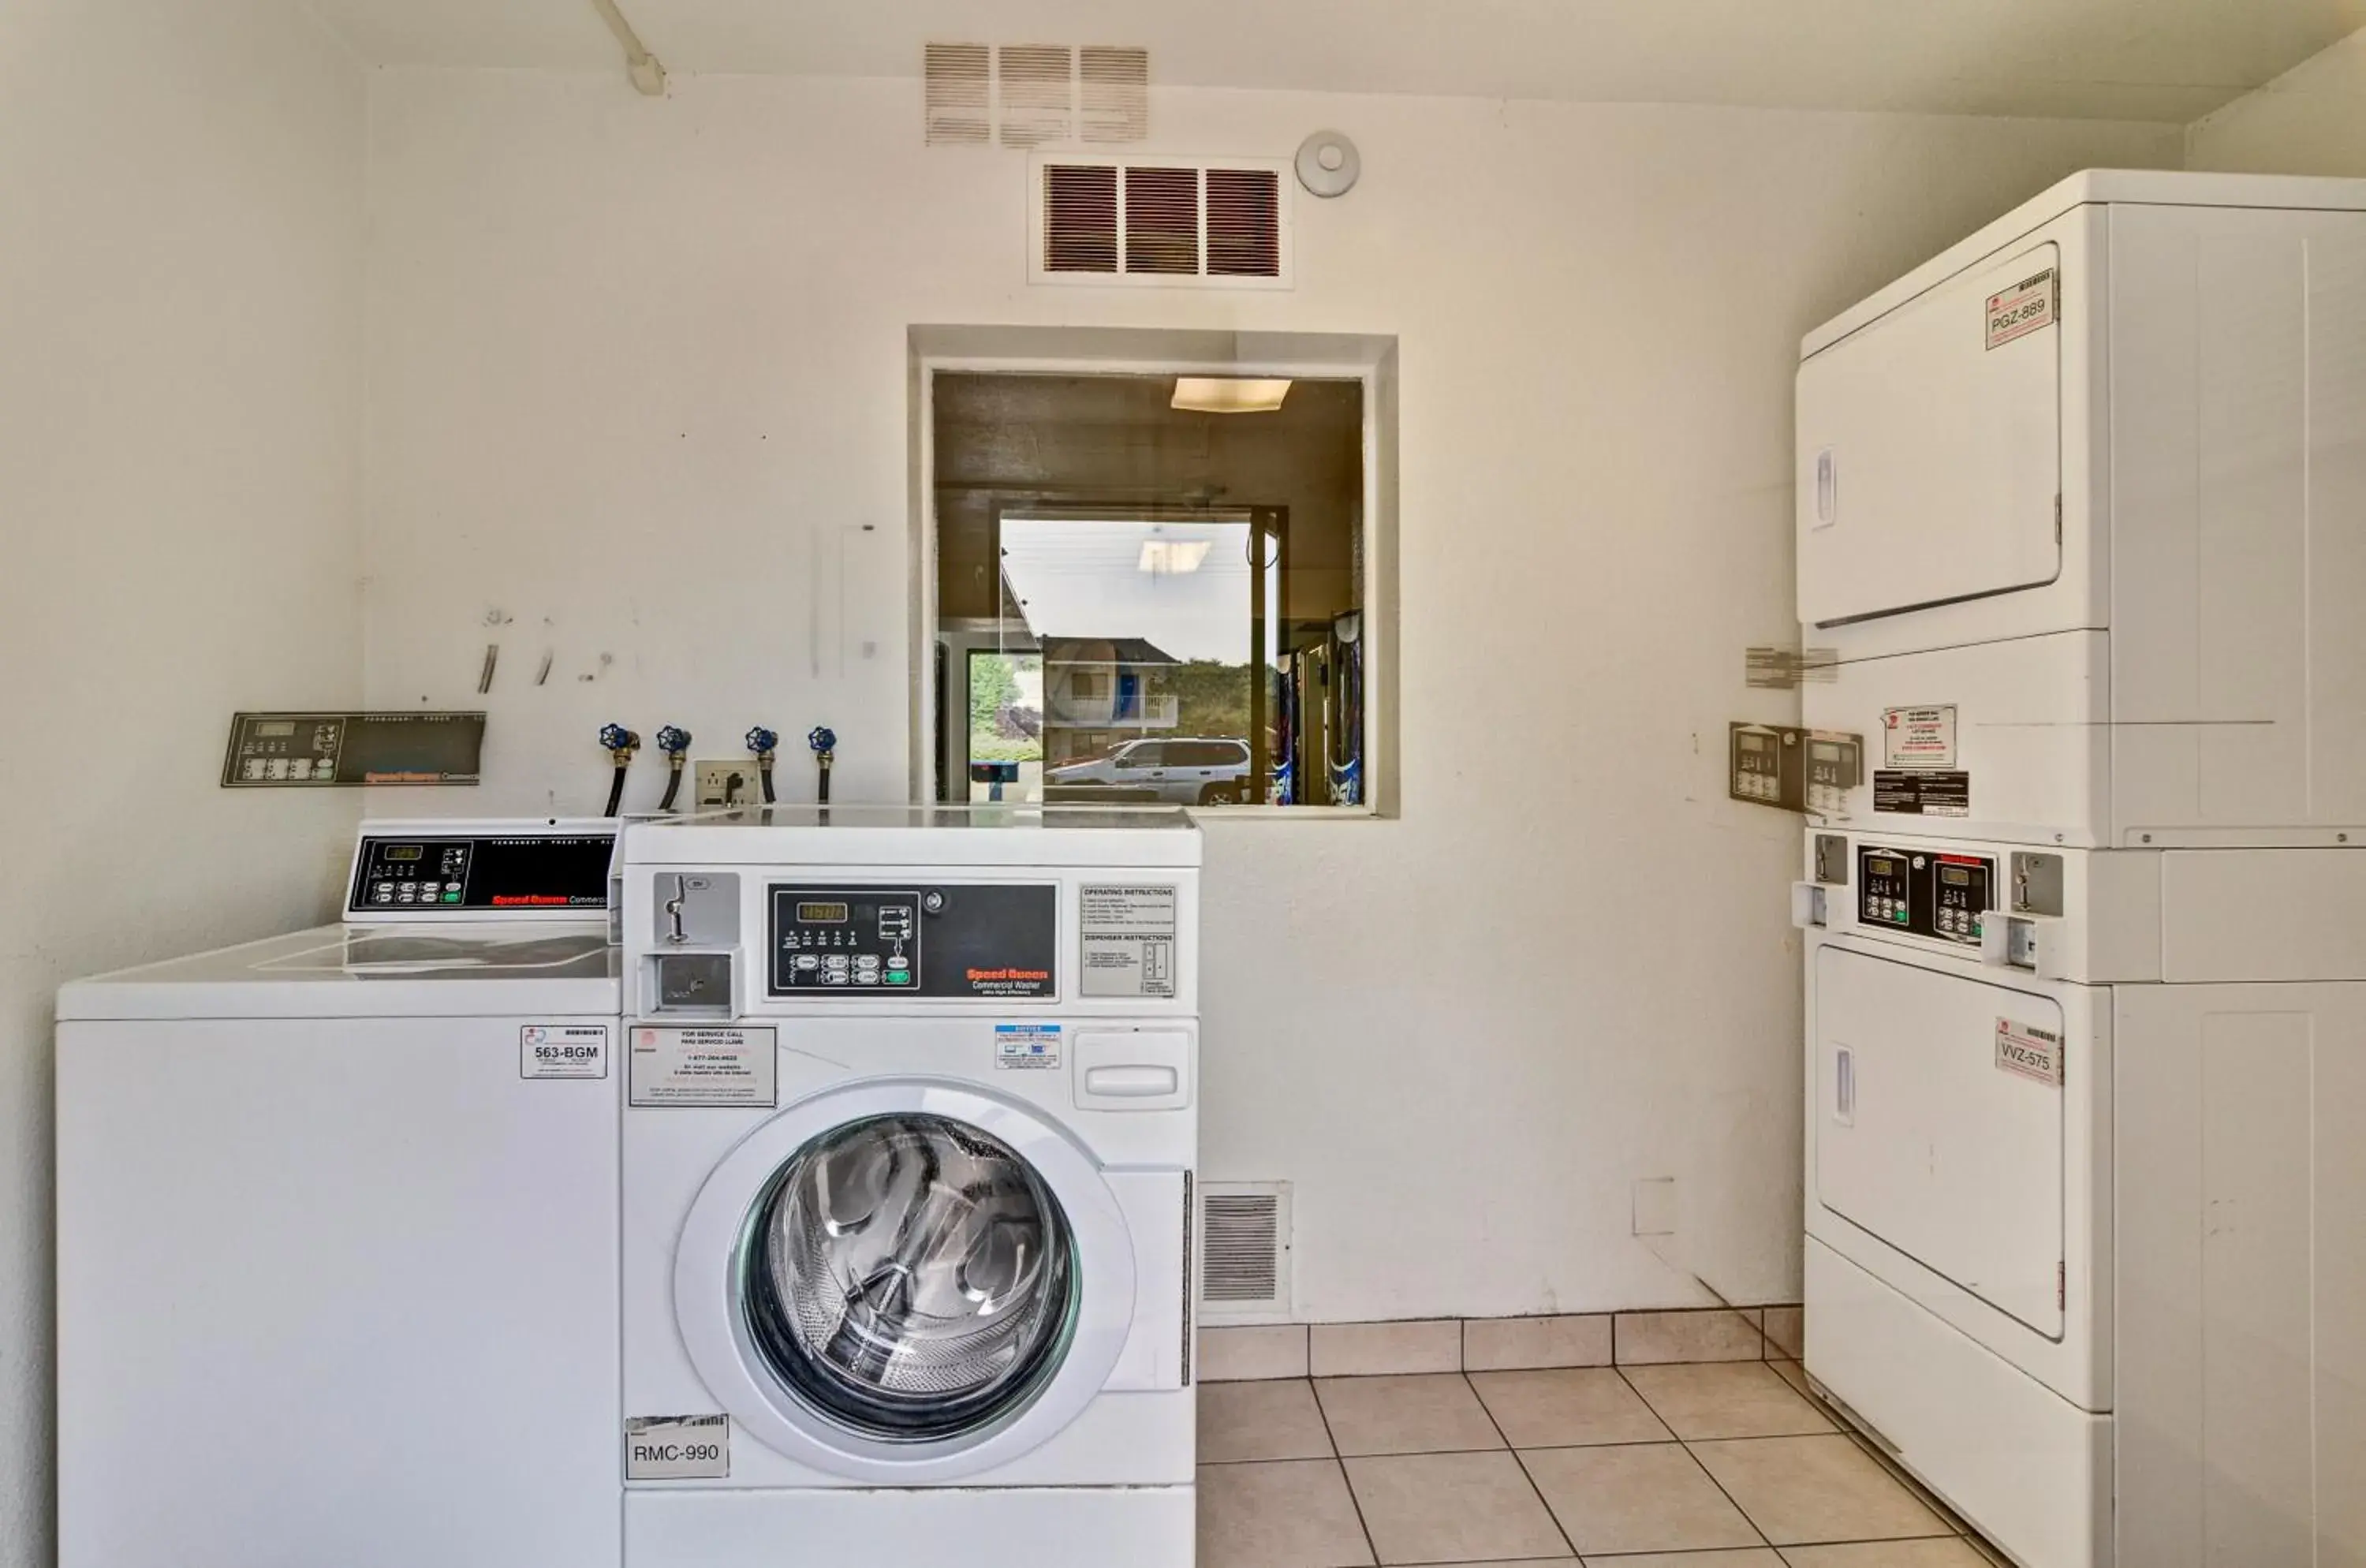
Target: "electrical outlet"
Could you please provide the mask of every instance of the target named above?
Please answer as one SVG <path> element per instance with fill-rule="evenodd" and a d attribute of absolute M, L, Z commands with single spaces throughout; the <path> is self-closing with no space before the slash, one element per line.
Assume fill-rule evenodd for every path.
<path fill-rule="evenodd" d="M 753 758 L 728 761 L 700 761 L 693 762 L 695 805 L 701 809 L 724 808 L 755 803 L 760 797 L 759 773 Z"/>

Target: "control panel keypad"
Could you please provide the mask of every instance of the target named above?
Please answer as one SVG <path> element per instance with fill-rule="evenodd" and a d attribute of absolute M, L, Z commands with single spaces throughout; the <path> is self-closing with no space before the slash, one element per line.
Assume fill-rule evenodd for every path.
<path fill-rule="evenodd" d="M 1979 945 L 1996 877 L 1996 862 L 1989 857 L 1865 846 L 1858 849 L 1858 922 L 1885 930 L 1971 946 Z"/>

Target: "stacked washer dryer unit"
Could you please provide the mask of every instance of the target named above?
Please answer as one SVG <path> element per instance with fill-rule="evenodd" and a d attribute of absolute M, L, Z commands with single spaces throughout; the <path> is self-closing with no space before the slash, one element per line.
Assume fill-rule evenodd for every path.
<path fill-rule="evenodd" d="M 2026 1568 L 2272 1568 L 2366 1560 L 2366 183 L 2099 172 L 2063 183 L 1808 337 L 1798 378 L 1798 604 L 1808 640 L 1838 659 L 1803 688 L 1806 722 L 1865 737 L 1865 777 L 1837 811 L 1811 819 L 1795 912 L 1807 939 L 1807 1371 L 1915 1472 Z"/>
<path fill-rule="evenodd" d="M 62 1568 L 595 1568 L 618 1562 L 616 1236 L 618 966 L 608 914 L 614 821 L 447 821 L 365 823 L 357 840 L 342 923 L 71 984 L 58 997 L 56 1174 L 59 1561 Z"/>
<path fill-rule="evenodd" d="M 780 807 L 636 828 L 625 850 L 628 1095 L 623 1136 L 625 1556 L 630 1568 L 739 1568 L 844 1561 L 1004 1568 L 1189 1568 L 1194 1543 L 1190 1262 L 1196 1101 L 1199 834 L 1179 812 Z"/>

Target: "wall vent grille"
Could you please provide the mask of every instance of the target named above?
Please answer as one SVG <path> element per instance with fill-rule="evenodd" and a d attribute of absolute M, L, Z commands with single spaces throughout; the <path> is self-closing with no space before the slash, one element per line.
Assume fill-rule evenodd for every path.
<path fill-rule="evenodd" d="M 1290 187 L 1279 163 L 1234 161 L 1214 164 L 1188 160 L 1039 154 L 1032 215 L 1031 280 L 1045 283 L 1137 283 L 1274 288 L 1291 286 Z"/>
<path fill-rule="evenodd" d="M 1290 1232 L 1289 1183 L 1213 1183 L 1201 1187 L 1200 1228 L 1201 1239 L 1200 1295 L 1203 1320 L 1214 1322 L 1290 1321 L 1291 1302 L 1290 1284 Z"/>
<path fill-rule="evenodd" d="M 930 43 L 924 47 L 925 140 L 930 145 L 986 145 L 998 141 L 1005 147 L 1031 149 L 1063 143 L 1118 144 L 1142 141 L 1148 136 L 1148 51 L 1139 48 L 1031 44 Z"/>

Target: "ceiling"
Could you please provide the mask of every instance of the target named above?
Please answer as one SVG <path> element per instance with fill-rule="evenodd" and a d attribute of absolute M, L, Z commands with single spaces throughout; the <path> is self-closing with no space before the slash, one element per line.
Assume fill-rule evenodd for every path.
<path fill-rule="evenodd" d="M 2366 0 L 621 0 L 645 41 L 671 72 L 864 76 L 916 76 L 926 40 L 1144 45 L 1150 50 L 1154 85 L 1604 101 L 1642 101 L 2192 121 L 2366 24 Z M 378 64 L 618 69 L 617 48 L 589 0 L 308 0 L 367 59 Z"/>

